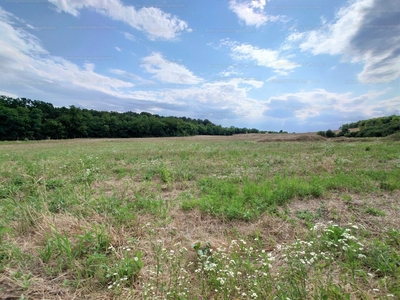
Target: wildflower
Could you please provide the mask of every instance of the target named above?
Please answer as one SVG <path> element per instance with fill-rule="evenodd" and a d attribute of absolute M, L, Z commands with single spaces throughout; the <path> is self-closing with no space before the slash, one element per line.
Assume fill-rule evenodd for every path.
<path fill-rule="evenodd" d="M 358 258 L 363 259 L 361 258 L 366 258 L 366 256 L 362 254 L 358 254 Z"/>
<path fill-rule="evenodd" d="M 252 298 L 256 299 L 257 297 L 257 295 L 254 291 L 251 296 Z"/>
<path fill-rule="evenodd" d="M 138 257 L 134 257 L 134 261 L 138 261 Z"/>

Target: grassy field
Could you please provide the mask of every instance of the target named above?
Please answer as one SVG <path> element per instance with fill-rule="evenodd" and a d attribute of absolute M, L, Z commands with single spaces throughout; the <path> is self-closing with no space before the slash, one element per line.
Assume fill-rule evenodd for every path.
<path fill-rule="evenodd" d="M 229 137 L 201 137 L 150 139 L 80 140 L 0 143 L 0 299 L 400 299 L 400 142 L 381 139 L 328 141 L 315 135 L 268 135 L 252 134 Z"/>

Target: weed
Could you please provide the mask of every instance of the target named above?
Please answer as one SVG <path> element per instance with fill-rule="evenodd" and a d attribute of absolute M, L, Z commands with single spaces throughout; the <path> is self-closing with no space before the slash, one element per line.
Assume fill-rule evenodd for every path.
<path fill-rule="evenodd" d="M 165 164 L 161 164 L 158 171 L 161 179 L 164 183 L 170 184 L 173 180 L 173 176 Z"/>
<path fill-rule="evenodd" d="M 308 222 L 310 222 L 318 218 L 318 215 L 311 212 L 307 210 L 301 210 L 296 212 L 296 217 L 299 217 L 297 218 L 302 219 Z"/>
<path fill-rule="evenodd" d="M 365 213 L 373 216 L 384 216 L 387 214 L 384 211 L 377 209 L 373 207 L 369 207 L 365 209 Z"/>

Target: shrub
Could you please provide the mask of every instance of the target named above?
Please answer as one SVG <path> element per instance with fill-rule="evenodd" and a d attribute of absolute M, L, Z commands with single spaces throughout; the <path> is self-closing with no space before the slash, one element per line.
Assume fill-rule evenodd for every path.
<path fill-rule="evenodd" d="M 326 137 L 331 138 L 332 138 L 336 136 L 334 132 L 333 131 L 329 129 L 329 130 L 326 131 Z"/>

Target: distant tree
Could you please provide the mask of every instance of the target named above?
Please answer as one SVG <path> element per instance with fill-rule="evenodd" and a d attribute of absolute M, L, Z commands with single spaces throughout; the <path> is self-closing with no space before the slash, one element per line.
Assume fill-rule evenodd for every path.
<path fill-rule="evenodd" d="M 61 139 L 66 138 L 67 134 L 66 133 L 65 128 L 62 123 L 57 120 L 49 119 L 47 119 L 43 125 L 42 128 L 42 136 L 53 139 Z"/>
<path fill-rule="evenodd" d="M 182 136 L 202 134 L 221 135 L 228 135 L 244 133 L 258 133 L 257 129 L 238 128 L 233 126 L 227 128 L 213 123 L 209 120 L 193 119 L 185 117 L 166 117 L 146 112 L 139 113 L 130 111 L 122 113 L 82 109 L 75 106 L 65 107 L 55 107 L 50 103 L 24 98 L 14 98 L 0 95 L 0 140 L 35 139 L 50 138 L 54 139 L 92 137 L 124 137 Z"/>
<path fill-rule="evenodd" d="M 332 138 L 336 136 L 334 132 L 333 131 L 329 129 L 329 130 L 326 131 L 326 137 L 328 138 Z"/>

